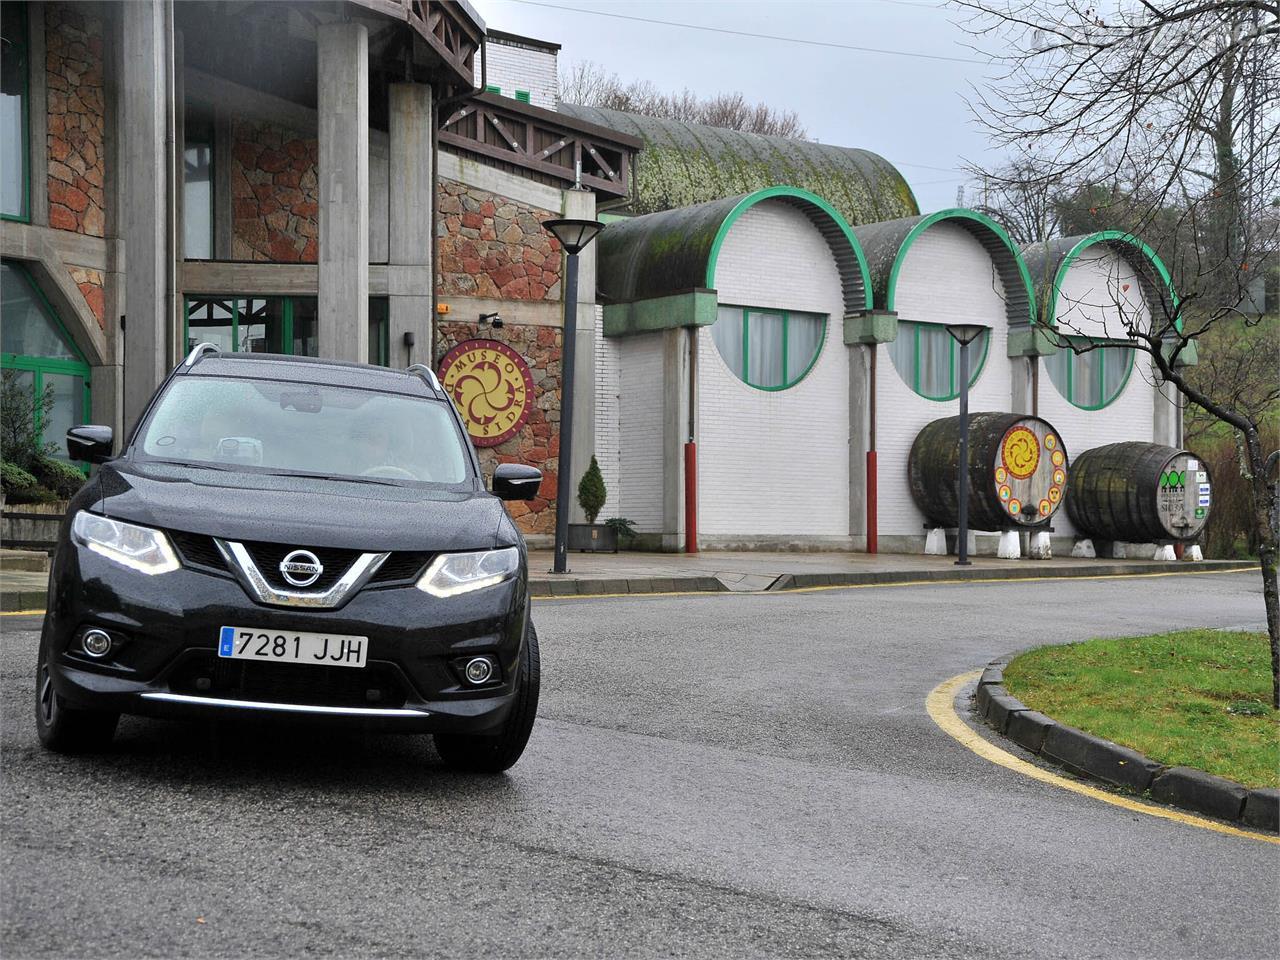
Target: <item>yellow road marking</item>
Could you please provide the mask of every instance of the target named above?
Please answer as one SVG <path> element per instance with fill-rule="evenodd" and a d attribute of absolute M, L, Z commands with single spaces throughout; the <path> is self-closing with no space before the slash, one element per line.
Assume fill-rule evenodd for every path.
<path fill-rule="evenodd" d="M 42 609 L 40 610 L 8 611 L 0 612 L 0 616 L 25 616 L 42 615 L 46 612 Z"/>
<path fill-rule="evenodd" d="M 1221 833 L 1279 845 L 1280 838 L 1241 829 L 1191 814 L 1146 803 L 1056 774 L 1008 753 L 974 732 L 956 712 L 954 702 L 957 692 L 965 685 L 979 679 L 981 671 L 972 671 L 952 678 L 938 685 L 928 695 L 926 704 L 929 715 L 941 729 L 968 749 L 989 761 L 1037 780 L 1129 810 Z"/>
<path fill-rule="evenodd" d="M 818 585 L 777 590 L 735 591 L 672 591 L 641 593 L 623 593 L 535 595 L 533 601 L 654 597 L 695 596 L 783 596 L 791 594 L 821 591 L 923 586 L 951 586 L 976 583 L 1019 583 L 1134 579 L 1185 576 L 1197 576 L 1248 573 L 1252 570 L 1251 566 L 1235 569 L 1195 570 L 1144 573 L 1124 573 L 1081 576 L 1002 577 L 974 578 L 963 580 L 914 580 L 853 584 Z"/>

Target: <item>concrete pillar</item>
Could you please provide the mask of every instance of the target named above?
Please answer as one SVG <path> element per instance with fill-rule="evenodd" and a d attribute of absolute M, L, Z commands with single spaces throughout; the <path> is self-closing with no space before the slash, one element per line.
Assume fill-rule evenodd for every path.
<path fill-rule="evenodd" d="M 169 367 L 168 318 L 166 314 L 166 278 L 172 266 L 168 261 L 167 232 L 170 177 L 166 147 L 167 92 L 169 85 L 169 37 L 167 33 L 166 0 L 142 0 L 122 5 L 120 92 L 121 130 L 119 148 L 123 201 L 119 212 L 120 234 L 127 252 L 125 299 L 128 309 L 124 336 L 123 424 L 127 430 L 137 418 Z"/>
<path fill-rule="evenodd" d="M 848 415 L 849 419 L 849 532 L 854 550 L 867 550 L 867 454 L 870 442 L 871 393 L 874 388 L 870 367 L 872 352 L 878 350 L 878 344 L 863 345 L 854 344 L 846 346 L 849 369 Z"/>
<path fill-rule="evenodd" d="M 423 84 L 403 83 L 389 85 L 388 266 L 390 365 L 405 366 L 414 361 L 431 364 L 433 271 L 430 260 L 432 237 L 432 200 L 435 187 L 435 172 L 432 166 L 432 88 Z M 414 333 L 415 345 L 411 349 L 405 345 L 405 333 Z"/>
<path fill-rule="evenodd" d="M 1032 395 L 1033 385 L 1032 366 L 1038 361 L 1035 357 L 1010 357 L 1011 381 L 1010 412 L 1026 415 L 1031 415 L 1035 403 Z"/>
<path fill-rule="evenodd" d="M 688 433 L 690 385 L 690 359 L 687 333 L 682 327 L 662 330 L 664 356 L 663 421 L 663 529 L 661 549 L 668 552 L 679 552 L 685 548 L 684 445 Z"/>
<path fill-rule="evenodd" d="M 1175 447 L 1182 447 L 1182 419 L 1181 415 L 1183 399 L 1175 386 L 1153 374 L 1156 378 L 1156 386 L 1153 392 L 1154 413 L 1153 424 L 1153 442 Z M 1137 354 L 1135 364 L 1143 358 L 1143 354 Z"/>
<path fill-rule="evenodd" d="M 357 23 L 330 23 L 317 27 L 318 68 L 319 226 L 318 343 L 320 356 L 359 362 L 368 362 L 368 35 L 365 25 Z"/>
<path fill-rule="evenodd" d="M 571 476 L 575 494 L 570 514 L 571 523 L 584 523 L 586 518 L 576 499 L 577 486 L 595 452 L 596 411 L 595 406 L 596 341 L 595 333 L 597 239 L 579 254 L 578 301 L 576 324 L 576 342 L 574 388 L 575 407 L 573 425 Z M 596 216 L 594 192 L 588 190 L 569 190 L 564 193 L 564 218 L 594 220 Z M 683 453 L 678 451 L 681 465 Z"/>

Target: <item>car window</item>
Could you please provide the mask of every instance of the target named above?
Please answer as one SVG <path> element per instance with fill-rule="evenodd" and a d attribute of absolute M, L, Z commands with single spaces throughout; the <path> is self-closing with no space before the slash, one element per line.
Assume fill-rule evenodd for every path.
<path fill-rule="evenodd" d="M 454 484 L 467 480 L 466 453 L 448 407 L 442 402 L 423 398 L 315 384 L 202 376 L 175 379 L 159 400 L 139 444 L 145 457 L 278 472 L 301 472 L 413 482 Z"/>

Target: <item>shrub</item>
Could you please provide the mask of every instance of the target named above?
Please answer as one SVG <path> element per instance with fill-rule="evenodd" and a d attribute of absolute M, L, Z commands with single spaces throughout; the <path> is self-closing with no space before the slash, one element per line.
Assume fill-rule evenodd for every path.
<path fill-rule="evenodd" d="M 1194 442 L 1190 449 L 1197 451 L 1210 470 L 1213 484 L 1211 509 L 1201 539 L 1205 555 L 1210 558 L 1229 559 L 1256 556 L 1259 548 L 1257 529 L 1253 519 L 1254 504 L 1250 482 L 1242 476 L 1240 458 L 1233 436 L 1220 434 Z M 1278 440 L 1273 428 L 1263 430 L 1263 440 L 1269 449 L 1274 449 Z"/>
<path fill-rule="evenodd" d="M 2 486 L 7 501 L 17 504 L 45 503 L 58 499 L 53 493 L 42 488 L 36 477 L 16 464 L 0 460 L 0 486 Z"/>
<path fill-rule="evenodd" d="M 50 491 L 59 499 L 69 499 L 84 485 L 85 477 L 79 470 L 67 463 L 48 457 L 42 457 L 33 462 L 31 472 L 43 487 Z"/>
<path fill-rule="evenodd" d="M 589 467 L 581 479 L 578 490 L 578 501 L 586 515 L 588 523 L 594 524 L 597 516 L 605 504 L 607 497 L 606 487 L 596 458 L 592 456 Z"/>
<path fill-rule="evenodd" d="M 617 517 L 612 517 L 605 520 L 605 525 L 614 531 L 620 543 L 627 543 L 637 535 L 634 522 L 627 518 Z"/>
<path fill-rule="evenodd" d="M 0 459 L 30 472 L 36 460 L 47 455 L 57 448 L 53 443 L 45 443 L 36 424 L 48 416 L 54 404 L 53 386 L 47 387 L 39 397 L 24 379 L 20 371 L 10 369 L 4 371 L 0 383 Z"/>

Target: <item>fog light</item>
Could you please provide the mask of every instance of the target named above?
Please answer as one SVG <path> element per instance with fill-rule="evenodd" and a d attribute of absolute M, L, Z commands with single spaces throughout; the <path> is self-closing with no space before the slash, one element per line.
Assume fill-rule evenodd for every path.
<path fill-rule="evenodd" d="M 464 671 L 467 682 L 477 685 L 488 682 L 493 675 L 494 671 L 493 663 L 488 658 L 478 657 L 467 662 Z"/>
<path fill-rule="evenodd" d="M 90 629 L 82 636 L 81 643 L 82 648 L 87 655 L 96 658 L 106 657 L 112 649 L 113 641 L 107 633 L 98 629 Z"/>

